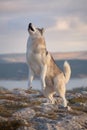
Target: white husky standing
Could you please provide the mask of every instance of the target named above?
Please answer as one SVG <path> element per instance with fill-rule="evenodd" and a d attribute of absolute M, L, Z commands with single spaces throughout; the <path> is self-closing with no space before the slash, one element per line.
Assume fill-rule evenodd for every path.
<path fill-rule="evenodd" d="M 32 81 L 35 75 L 36 75 L 40 76 L 42 85 L 43 91 L 44 96 L 48 98 L 53 105 L 55 102 L 53 96 L 55 92 L 58 93 L 63 100 L 63 106 L 66 107 L 67 107 L 67 101 L 65 97 L 66 87 L 66 82 L 67 84 L 70 78 L 71 72 L 70 66 L 67 61 L 66 63 L 65 61 L 64 66 L 64 74 L 62 71 L 55 63 L 52 56 L 49 53 L 46 48 L 46 45 L 45 40 L 43 35 L 44 29 L 36 28 L 35 27 L 31 22 L 28 27 L 28 31 L 30 36 L 29 36 L 27 44 L 27 54 L 26 52 L 27 61 L 29 68 L 29 84 L 28 82 L 29 90 L 32 86 Z"/>

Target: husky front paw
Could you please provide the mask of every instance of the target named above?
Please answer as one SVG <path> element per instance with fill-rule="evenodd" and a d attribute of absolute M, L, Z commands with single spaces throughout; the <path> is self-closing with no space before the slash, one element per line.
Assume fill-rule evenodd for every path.
<path fill-rule="evenodd" d="M 28 90 L 31 90 L 32 88 L 32 86 L 30 86 L 29 85 Z"/>
<path fill-rule="evenodd" d="M 43 90 L 45 90 L 46 86 L 43 86 Z"/>
<path fill-rule="evenodd" d="M 71 111 L 72 110 L 70 106 L 68 106 L 65 108 L 69 111 Z"/>

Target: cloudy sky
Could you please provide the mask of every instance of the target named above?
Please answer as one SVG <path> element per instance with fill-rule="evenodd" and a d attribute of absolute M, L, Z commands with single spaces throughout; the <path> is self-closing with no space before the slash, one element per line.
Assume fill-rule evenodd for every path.
<path fill-rule="evenodd" d="M 87 0 L 0 0 L 0 53 L 17 53 L 26 52 L 26 46 L 28 35 L 27 29 L 29 22 L 32 22 L 35 26 L 40 27 L 44 27 L 45 31 L 44 35 L 45 37 L 48 50 L 52 52 L 61 52 L 80 51 L 87 50 Z"/>

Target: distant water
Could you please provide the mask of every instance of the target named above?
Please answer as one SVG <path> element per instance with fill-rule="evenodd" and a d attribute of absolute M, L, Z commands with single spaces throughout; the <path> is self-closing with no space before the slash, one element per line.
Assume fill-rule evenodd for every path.
<path fill-rule="evenodd" d="M 27 89 L 28 88 L 27 85 L 27 83 L 28 85 L 27 80 L 18 81 L 12 80 L 0 80 L 0 88 L 1 86 L 6 88 L 10 90 L 14 88 L 20 88 Z M 73 79 L 70 79 L 70 80 L 67 85 L 66 87 L 68 91 L 69 90 L 70 90 L 74 88 L 85 87 L 87 87 L 87 78 L 77 78 Z M 32 84 L 34 90 L 35 89 L 41 90 L 41 84 L 39 80 L 34 80 Z"/>

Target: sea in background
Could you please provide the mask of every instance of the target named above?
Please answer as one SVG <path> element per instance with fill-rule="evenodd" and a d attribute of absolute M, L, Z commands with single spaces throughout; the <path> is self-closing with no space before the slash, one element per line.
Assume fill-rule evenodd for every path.
<path fill-rule="evenodd" d="M 0 87 L 4 87 L 10 90 L 14 88 L 18 88 L 27 89 L 28 87 L 28 81 L 26 80 L 0 80 Z M 67 90 L 71 90 L 75 88 L 86 87 L 87 87 L 87 78 L 71 78 L 67 85 L 66 86 Z M 40 90 L 41 90 L 41 85 L 40 80 L 37 79 L 33 80 L 32 84 L 33 88 L 33 89 Z"/>
<path fill-rule="evenodd" d="M 26 55 L 25 53 L 22 53 L 18 54 L 6 54 L 0 55 L 0 87 L 4 87 L 10 89 L 16 88 L 20 88 L 27 89 L 28 83 L 27 79 L 28 75 L 28 67 L 26 63 Z M 71 67 L 71 71 L 72 71 L 70 80 L 67 85 L 66 87 L 68 91 L 69 90 L 75 88 L 83 87 L 87 87 L 87 51 L 82 51 L 78 52 L 74 52 L 60 53 L 52 53 L 52 55 L 55 60 L 55 62 L 58 66 L 60 68 L 63 70 L 63 65 L 65 60 L 69 60 L 68 61 Z M 38 79 L 34 80 L 32 84 L 34 90 L 35 89 L 41 89 L 41 85 L 40 80 L 36 80 Z"/>

